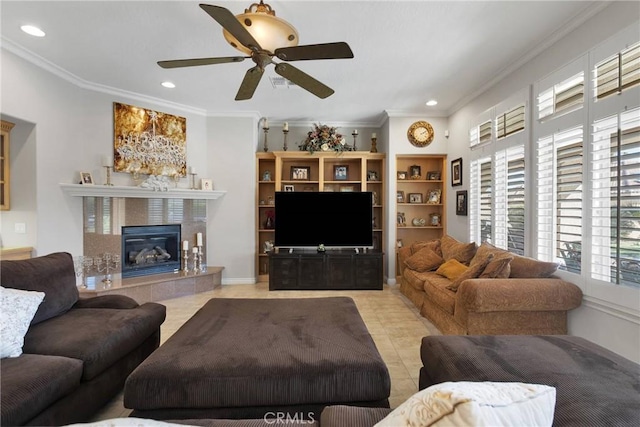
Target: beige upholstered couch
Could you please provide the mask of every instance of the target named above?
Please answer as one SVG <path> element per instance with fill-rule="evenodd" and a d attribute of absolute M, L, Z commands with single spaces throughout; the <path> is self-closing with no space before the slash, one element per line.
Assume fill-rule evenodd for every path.
<path fill-rule="evenodd" d="M 484 243 L 478 248 L 475 243 L 462 243 L 447 235 L 440 239 L 427 242 L 418 242 L 399 250 L 400 289 L 418 308 L 423 316 L 430 320 L 443 334 L 460 335 L 504 335 L 519 334 L 542 335 L 567 333 L 567 311 L 578 307 L 582 300 L 582 292 L 577 286 L 553 276 L 558 264 L 538 261 L 530 258 L 519 256 Z M 450 264 L 463 270 L 454 273 L 448 268 Z M 446 273 L 450 278 L 441 275 Z M 464 268 L 457 266 L 463 264 Z"/>

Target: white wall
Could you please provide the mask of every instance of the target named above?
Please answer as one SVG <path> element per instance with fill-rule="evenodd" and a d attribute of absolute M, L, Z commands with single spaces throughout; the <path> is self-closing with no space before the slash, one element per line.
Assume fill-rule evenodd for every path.
<path fill-rule="evenodd" d="M 11 146 L 12 172 L 12 210 L 0 213 L 3 243 L 5 247 L 34 246 L 38 255 L 61 251 L 82 254 L 82 199 L 62 194 L 59 183 L 79 182 L 79 171 L 91 172 L 97 185 L 105 181 L 105 170 L 101 166 L 101 157 L 113 151 L 113 102 L 125 103 L 187 117 L 187 162 L 198 170 L 198 178 L 213 178 L 216 189 L 230 191 L 227 195 L 209 203 L 208 246 L 207 261 L 209 265 L 225 266 L 223 281 L 229 276 L 251 282 L 253 276 L 253 169 L 256 135 L 252 130 L 254 119 L 208 118 L 204 115 L 182 110 L 171 106 L 81 88 L 2 49 L 2 99 L 1 110 L 4 118 L 15 123 Z M 115 172 L 112 177 L 115 185 L 132 185 L 131 176 Z M 26 222 L 27 235 L 14 234 L 15 222 Z M 190 183 L 184 177 L 180 185 L 186 188 Z"/>
<path fill-rule="evenodd" d="M 637 2 L 613 2 L 611 5 L 502 80 L 496 85 L 464 106 L 449 117 L 450 140 L 448 152 L 451 158 L 463 157 L 465 178 L 469 176 L 469 163 L 468 132 L 471 125 L 475 123 L 478 115 L 550 73 L 584 54 L 602 41 L 612 36 L 622 29 L 632 25 L 637 26 L 640 38 L 639 11 Z M 585 298 L 582 307 L 569 313 L 569 333 L 581 336 L 606 347 L 636 362 L 640 362 L 640 312 L 589 296 L 588 287 L 582 287 L 585 292 Z M 452 196 L 447 207 L 449 232 L 458 239 L 468 240 L 469 230 L 467 217 L 456 217 Z M 623 293 L 636 301 L 640 301 L 640 291 L 611 286 L 611 293 Z M 462 187 L 448 187 L 449 195 L 455 190 L 468 189 L 468 179 L 464 179 Z M 529 210 L 529 218 L 533 220 L 534 216 Z"/>

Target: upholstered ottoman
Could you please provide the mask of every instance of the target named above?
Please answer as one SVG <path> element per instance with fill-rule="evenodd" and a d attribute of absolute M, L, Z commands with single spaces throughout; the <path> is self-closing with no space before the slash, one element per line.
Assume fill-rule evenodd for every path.
<path fill-rule="evenodd" d="M 429 336 L 422 339 L 421 356 L 423 366 L 420 371 L 420 389 L 446 381 L 490 381 L 521 382 L 542 384 L 556 387 L 556 404 L 553 426 L 637 426 L 640 421 L 640 366 L 604 348 L 579 337 L 558 335 L 548 336 Z"/>
<path fill-rule="evenodd" d="M 211 299 L 164 344 L 138 367 L 127 379 L 124 391 L 124 405 L 134 410 L 132 416 L 159 419 L 212 418 L 262 418 L 278 412 L 288 413 L 290 418 L 319 419 L 321 409 L 330 404 L 388 407 L 390 379 L 387 369 L 352 299 L 343 297 L 299 299 Z"/>

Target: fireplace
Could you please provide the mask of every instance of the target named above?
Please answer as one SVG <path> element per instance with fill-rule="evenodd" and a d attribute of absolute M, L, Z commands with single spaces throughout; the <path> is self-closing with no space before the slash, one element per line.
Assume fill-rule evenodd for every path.
<path fill-rule="evenodd" d="M 122 278 L 179 271 L 181 267 L 180 253 L 181 225 L 146 225 L 142 226 L 122 226 Z"/>

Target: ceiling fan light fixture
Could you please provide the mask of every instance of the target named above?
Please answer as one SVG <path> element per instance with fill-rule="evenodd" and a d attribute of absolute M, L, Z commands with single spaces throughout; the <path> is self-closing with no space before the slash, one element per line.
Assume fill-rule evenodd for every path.
<path fill-rule="evenodd" d="M 269 4 L 264 4 L 262 0 L 259 4 L 255 3 L 245 10 L 245 14 L 235 15 L 238 20 L 259 44 L 262 49 L 273 53 L 277 48 L 298 46 L 298 32 L 292 25 L 285 20 L 275 16 L 275 12 Z M 242 44 L 225 29 L 223 29 L 223 34 L 225 38 L 233 47 L 246 54 L 251 56 L 252 50 Z"/>

